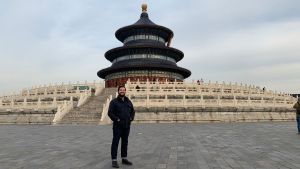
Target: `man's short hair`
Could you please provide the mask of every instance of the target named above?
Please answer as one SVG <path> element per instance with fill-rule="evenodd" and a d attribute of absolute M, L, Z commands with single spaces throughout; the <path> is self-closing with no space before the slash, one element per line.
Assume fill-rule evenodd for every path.
<path fill-rule="evenodd" d="M 118 92 L 120 89 L 121 88 L 125 88 L 126 91 L 126 87 L 122 85 L 118 87 Z"/>

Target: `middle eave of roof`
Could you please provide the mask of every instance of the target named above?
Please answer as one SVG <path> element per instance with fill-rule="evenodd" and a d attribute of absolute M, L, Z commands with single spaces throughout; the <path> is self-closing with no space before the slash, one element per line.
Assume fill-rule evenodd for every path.
<path fill-rule="evenodd" d="M 105 54 L 105 58 L 110 61 L 112 62 L 114 59 L 127 54 L 133 54 L 129 52 L 130 50 L 139 49 L 141 50 L 144 49 L 146 50 L 149 49 L 153 51 L 157 51 L 161 50 L 165 51 L 166 56 L 173 56 L 173 57 L 177 62 L 181 60 L 184 56 L 184 53 L 181 51 L 175 48 L 168 47 L 164 46 L 160 46 L 144 45 L 140 45 L 136 46 L 124 46 L 115 48 L 108 50 Z"/>

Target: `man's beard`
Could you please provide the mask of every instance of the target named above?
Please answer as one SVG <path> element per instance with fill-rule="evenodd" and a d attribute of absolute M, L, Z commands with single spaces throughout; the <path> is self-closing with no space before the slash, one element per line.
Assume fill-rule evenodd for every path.
<path fill-rule="evenodd" d="M 119 97 L 124 97 L 126 95 L 124 94 L 118 93 Z"/>

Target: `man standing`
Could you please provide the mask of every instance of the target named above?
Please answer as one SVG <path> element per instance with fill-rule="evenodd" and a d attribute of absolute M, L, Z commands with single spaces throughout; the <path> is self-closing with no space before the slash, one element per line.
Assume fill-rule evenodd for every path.
<path fill-rule="evenodd" d="M 297 103 L 292 107 L 296 109 L 296 118 L 297 122 L 298 134 L 300 134 L 300 99 L 299 97 Z"/>
<path fill-rule="evenodd" d="M 118 146 L 120 138 L 121 138 L 121 152 L 122 164 L 128 165 L 132 165 L 132 161 L 131 163 L 127 158 L 128 136 L 129 136 L 131 120 L 132 121 L 134 120 L 135 110 L 134 110 L 132 102 L 125 96 L 126 92 L 126 88 L 124 86 L 120 86 L 119 88 L 118 86 L 118 97 L 114 99 L 110 102 L 108 113 L 108 115 L 113 122 L 113 137 L 112 142 L 111 149 L 112 167 L 116 168 L 120 168 L 119 167 L 117 160 L 117 156 Z"/>

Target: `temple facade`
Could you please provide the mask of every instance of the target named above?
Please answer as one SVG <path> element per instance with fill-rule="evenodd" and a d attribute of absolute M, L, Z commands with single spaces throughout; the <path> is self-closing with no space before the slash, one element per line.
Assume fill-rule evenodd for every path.
<path fill-rule="evenodd" d="M 173 34 L 172 30 L 154 23 L 150 20 L 147 11 L 147 7 L 144 3 L 142 6 L 142 12 L 139 20 L 135 23 L 131 25 L 123 27 L 116 31 L 115 35 L 117 39 L 123 43 L 123 46 L 111 49 L 105 53 L 105 58 L 113 64 L 110 67 L 100 70 L 97 74 L 100 78 L 105 79 L 105 87 L 116 87 L 120 85 L 124 85 L 128 80 L 133 81 L 182 81 L 192 74 L 189 70 L 177 66 L 177 62 L 181 60 L 184 56 L 183 52 L 177 49 L 170 47 L 171 41 Z"/>

